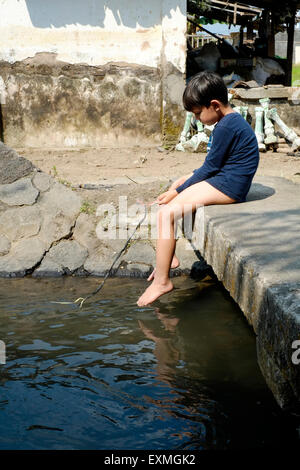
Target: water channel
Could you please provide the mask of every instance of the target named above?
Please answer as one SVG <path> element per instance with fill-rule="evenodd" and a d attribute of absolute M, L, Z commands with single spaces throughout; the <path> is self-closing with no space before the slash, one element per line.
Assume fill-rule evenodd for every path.
<path fill-rule="evenodd" d="M 196 282 L 186 277 L 175 278 L 175 290 L 149 307 L 139 308 L 135 303 L 148 281 L 124 278 L 108 279 L 100 293 L 79 309 L 77 305 L 50 303 L 54 301 L 71 301 L 94 290 L 100 281 L 95 278 L 66 277 L 58 279 L 0 279 L 0 338 L 5 346 L 5 363 L 0 365 L 0 449 L 195 449 L 247 449 L 288 444 L 299 446 L 300 417 L 282 412 L 265 383 L 256 360 L 255 335 L 238 307 L 218 282 Z"/>

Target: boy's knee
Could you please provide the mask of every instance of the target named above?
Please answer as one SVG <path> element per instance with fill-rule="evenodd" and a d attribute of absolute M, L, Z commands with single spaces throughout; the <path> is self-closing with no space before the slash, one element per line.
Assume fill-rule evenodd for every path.
<path fill-rule="evenodd" d="M 164 219 L 164 220 L 168 219 L 172 222 L 177 216 L 177 213 L 181 212 L 181 208 L 176 206 L 176 205 L 167 204 L 158 210 L 158 219 L 160 220 Z"/>
<path fill-rule="evenodd" d="M 157 213 L 158 220 L 160 220 L 165 219 L 170 217 L 171 212 L 169 207 L 167 206 L 169 205 L 165 205 L 159 209 Z"/>

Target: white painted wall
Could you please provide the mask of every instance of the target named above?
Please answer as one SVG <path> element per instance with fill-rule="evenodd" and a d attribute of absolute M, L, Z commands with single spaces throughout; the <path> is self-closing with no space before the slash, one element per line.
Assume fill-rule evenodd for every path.
<path fill-rule="evenodd" d="M 171 63 L 181 71 L 185 73 L 186 51 L 186 0 L 164 0 L 161 2 L 162 10 L 162 32 L 163 38 L 165 59 Z"/>
<path fill-rule="evenodd" d="M 137 0 L 0 0 L 0 59 L 11 63 L 33 57 L 38 53 L 47 52 L 56 53 L 56 59 L 70 63 L 85 63 L 91 65 L 102 65 L 108 62 L 124 62 L 157 67 L 160 63 L 163 49 L 166 61 L 171 61 L 180 71 L 184 72 L 185 60 L 186 0 L 154 0 L 143 2 Z"/>

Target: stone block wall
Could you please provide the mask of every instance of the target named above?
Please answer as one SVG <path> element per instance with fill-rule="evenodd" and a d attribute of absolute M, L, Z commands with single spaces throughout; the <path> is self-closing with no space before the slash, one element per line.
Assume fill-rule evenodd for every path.
<path fill-rule="evenodd" d="M 140 212 L 132 217 L 125 211 L 122 215 L 126 219 L 121 222 L 119 218 L 115 235 L 111 233 L 104 237 L 109 219 L 104 213 L 84 213 L 84 202 L 79 192 L 59 182 L 49 175 L 40 171 L 24 158 L 19 156 L 17 152 L 0 142 L 0 277 L 14 278 L 30 275 L 34 277 L 59 277 L 64 275 L 85 276 L 103 276 L 107 274 L 116 255 L 124 248 L 126 241 L 133 232 L 141 218 Z M 149 213 L 144 225 L 137 231 L 124 251 L 114 264 L 112 274 L 119 276 L 144 277 L 149 275 L 155 264 L 155 239 L 142 232 L 148 231 L 153 215 Z M 174 275 L 188 273 L 193 262 L 198 259 L 187 240 L 182 235 L 178 241 L 178 248 L 181 259 L 181 266 L 174 271 Z M 109 209 L 122 210 L 111 203 Z M 121 238 L 117 235 L 119 230 L 124 234 Z M 144 189 L 142 184 L 140 190 L 142 195 Z"/>

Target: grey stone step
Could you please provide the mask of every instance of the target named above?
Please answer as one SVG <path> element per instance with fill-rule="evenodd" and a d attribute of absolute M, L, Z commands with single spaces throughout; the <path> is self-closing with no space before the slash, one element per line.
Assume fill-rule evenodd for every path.
<path fill-rule="evenodd" d="M 279 177 L 255 177 L 246 203 L 205 207 L 203 216 L 197 222 L 200 230 L 204 229 L 203 242 L 197 246 L 207 263 L 212 266 L 215 274 L 238 304 L 248 321 L 252 326 L 257 337 L 257 345 L 258 361 L 267 382 L 280 406 L 284 408 L 290 408 L 300 404 L 300 365 L 294 364 L 292 359 L 294 342 L 300 339 L 300 185 Z"/>

